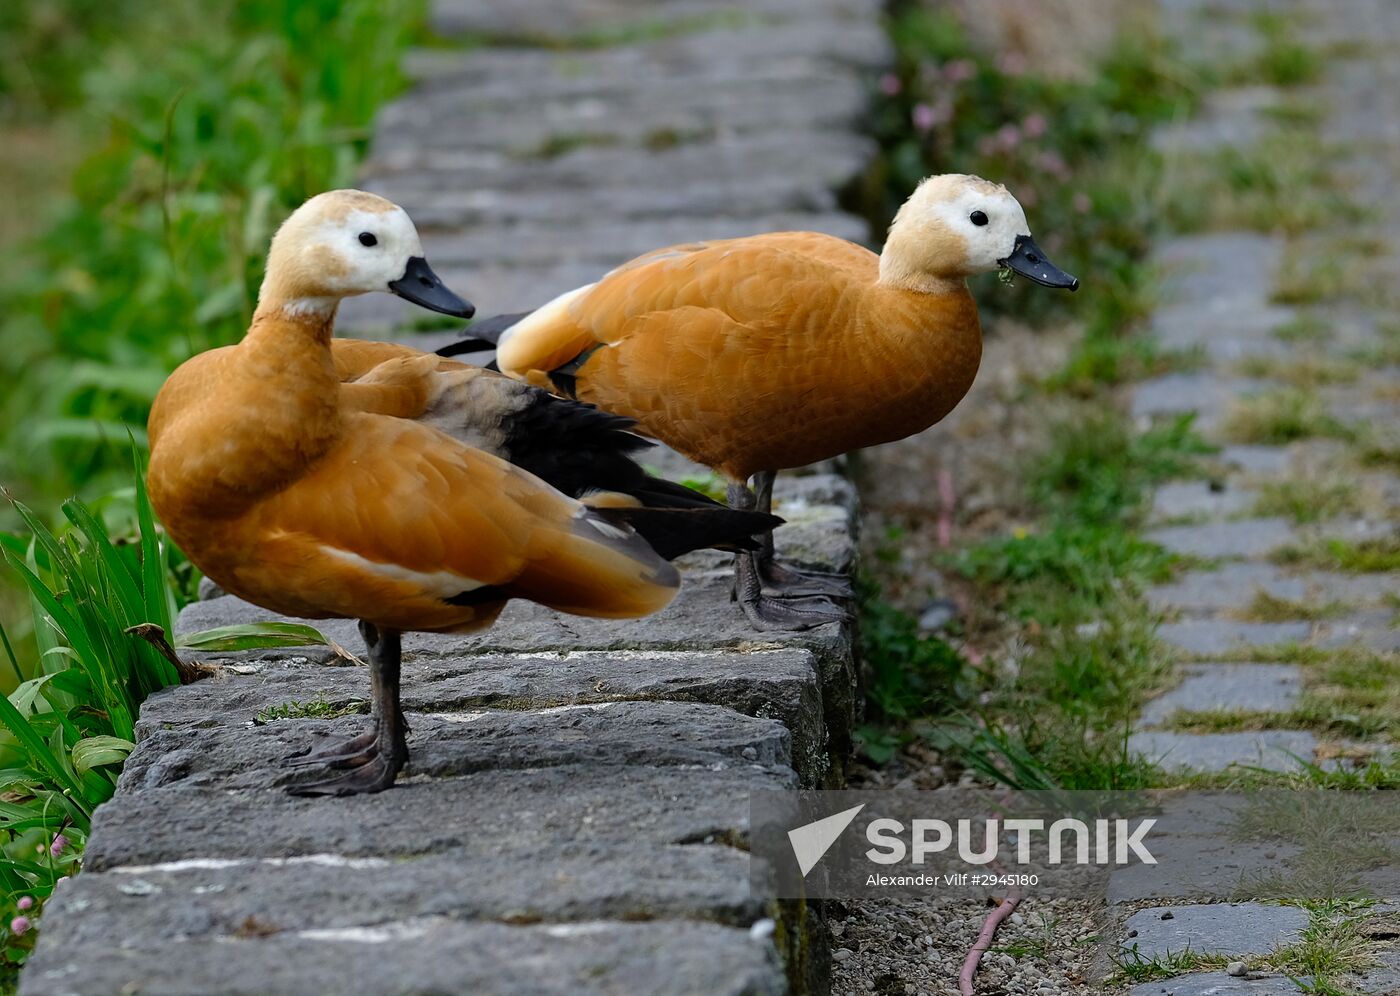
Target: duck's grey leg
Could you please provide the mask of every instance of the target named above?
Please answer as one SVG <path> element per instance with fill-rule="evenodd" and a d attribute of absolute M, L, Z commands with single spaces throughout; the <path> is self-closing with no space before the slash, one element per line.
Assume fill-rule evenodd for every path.
<path fill-rule="evenodd" d="M 373 719 L 370 731 L 343 744 L 337 753 L 335 748 L 318 753 L 317 759 L 329 763 L 331 767 L 348 769 L 346 774 L 320 781 L 291 786 L 287 791 L 294 795 L 347 795 L 377 792 L 391 786 L 408 757 L 406 738 L 407 726 L 400 703 L 401 637 L 397 630 L 381 630 L 363 620 L 359 625 L 369 653 L 373 705 Z"/>
<path fill-rule="evenodd" d="M 776 598 L 802 598 L 820 596 L 837 599 L 851 598 L 854 594 L 853 586 L 846 576 L 832 572 L 801 570 L 780 565 L 775 558 L 773 532 L 769 531 L 762 538 L 762 548 L 758 553 L 756 567 L 765 593 Z M 754 476 L 758 512 L 772 513 L 772 493 L 777 471 L 764 471 Z"/>
<path fill-rule="evenodd" d="M 371 669 L 371 719 L 368 730 L 356 736 L 333 742 L 327 746 L 316 750 L 308 748 L 283 758 L 283 766 L 296 767 L 323 764 L 333 768 L 346 768 L 361 765 L 372 759 L 376 748 L 378 733 L 378 710 L 381 697 L 380 676 L 373 664 L 373 648 L 379 640 L 378 630 L 363 621 L 359 625 L 361 635 L 370 651 Z"/>
<path fill-rule="evenodd" d="M 844 609 L 822 593 L 804 595 L 778 596 L 768 593 L 760 575 L 759 561 L 763 554 L 761 550 L 736 553 L 734 597 L 755 627 L 761 629 L 800 630 L 830 622 L 843 621 L 849 617 Z M 759 501 L 746 485 L 730 484 L 727 495 L 729 507 L 751 512 Z M 766 541 L 771 545 L 771 532 Z"/>

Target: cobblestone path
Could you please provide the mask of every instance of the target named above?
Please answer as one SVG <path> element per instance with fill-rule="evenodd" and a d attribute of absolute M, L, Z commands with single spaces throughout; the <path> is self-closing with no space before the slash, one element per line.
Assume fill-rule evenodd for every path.
<path fill-rule="evenodd" d="M 1395 570 L 1400 501 L 1400 313 L 1395 308 L 1400 259 L 1394 252 L 1400 211 L 1400 5 L 1377 0 L 1341 4 L 1284 5 L 1286 15 L 1299 17 L 1304 39 L 1328 57 L 1321 83 L 1294 92 L 1255 87 L 1215 92 L 1201 117 L 1158 135 L 1167 157 L 1216 155 L 1222 149 L 1269 141 L 1281 108 L 1317 107 L 1321 142 L 1338 156 L 1333 169 L 1361 214 L 1340 211 L 1308 230 L 1288 235 L 1224 230 L 1173 239 L 1156 253 L 1165 278 L 1152 330 L 1166 348 L 1199 351 L 1200 367 L 1141 384 L 1132 397 L 1133 414 L 1143 421 L 1194 412 L 1196 428 L 1221 448 L 1212 479 L 1167 485 L 1156 493 L 1152 539 L 1197 564 L 1148 595 L 1167 620 L 1158 635 L 1179 652 L 1181 682 L 1145 708 L 1130 747 L 1167 767 L 1193 773 L 1229 773 L 1243 766 L 1295 772 L 1304 763 L 1346 771 L 1393 751 L 1394 713 L 1373 719 L 1340 716 L 1347 689 L 1387 681 L 1375 655 L 1400 650 L 1400 571 Z M 1250 974 L 1250 959 L 1302 940 L 1310 916 L 1298 907 L 1248 903 L 1147 907 L 1125 918 L 1120 949 L 1149 960 L 1187 953 L 1237 958 L 1236 974 L 1215 970 L 1138 984 L 1132 996 L 1297 993 L 1300 986 L 1284 977 Z M 1263 3 L 1202 4 L 1191 0 L 1163 5 L 1180 38 L 1213 38 L 1223 54 L 1239 56 L 1251 37 L 1243 17 L 1271 6 Z M 1365 993 L 1400 993 L 1400 951 L 1381 949 L 1378 965 L 1349 982 Z M 1151 887 L 1121 880 L 1114 890 L 1119 903 L 1149 898 Z M 1298 189 L 1297 198 L 1323 198 L 1321 189 Z M 1197 840 L 1205 864 L 1209 843 Z"/>

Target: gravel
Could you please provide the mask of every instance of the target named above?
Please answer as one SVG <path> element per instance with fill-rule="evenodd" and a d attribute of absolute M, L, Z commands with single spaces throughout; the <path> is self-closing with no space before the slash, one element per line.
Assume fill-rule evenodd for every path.
<path fill-rule="evenodd" d="M 922 994 L 957 996 L 959 972 L 990 908 L 974 900 L 950 897 L 927 900 L 859 900 L 836 904 L 831 924 L 836 959 L 831 992 L 837 994 L 877 993 L 886 996 Z M 1088 900 L 1026 900 L 999 929 L 992 949 L 984 956 L 975 979 L 978 996 L 1014 996 L 1100 993 L 1094 971 L 1095 943 L 1101 929 L 1102 910 Z"/>

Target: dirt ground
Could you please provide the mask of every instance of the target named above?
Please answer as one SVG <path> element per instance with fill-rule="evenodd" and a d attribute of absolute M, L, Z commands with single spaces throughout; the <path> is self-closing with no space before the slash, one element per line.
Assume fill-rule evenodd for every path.
<path fill-rule="evenodd" d="M 1055 413 L 1043 394 L 1028 404 L 1028 386 L 1042 373 L 1060 367 L 1077 331 L 1071 327 L 1036 331 L 1008 319 L 987 322 L 983 363 L 976 383 L 964 402 L 943 422 L 920 435 L 861 453 L 854 463 L 865 509 L 863 561 L 891 603 L 917 616 L 937 598 L 957 602 L 959 621 L 971 636 L 963 651 L 983 660 L 1004 659 L 997 628 L 955 581 L 939 572 L 933 563 L 948 543 L 1012 531 L 1028 513 L 1020 470 L 1042 441 Z M 837 904 L 833 910 L 834 994 L 958 994 L 957 974 L 990 908 L 948 896 L 925 901 L 869 900 Z M 1095 943 L 1101 929 L 1102 908 L 1092 901 L 1027 900 L 1000 929 L 976 976 L 980 996 L 1048 996 L 1095 993 Z M 850 788 L 935 790 L 950 781 L 936 751 L 917 742 L 905 746 L 887 765 L 857 767 Z M 975 288 L 977 295 L 997 293 L 995 285 Z"/>

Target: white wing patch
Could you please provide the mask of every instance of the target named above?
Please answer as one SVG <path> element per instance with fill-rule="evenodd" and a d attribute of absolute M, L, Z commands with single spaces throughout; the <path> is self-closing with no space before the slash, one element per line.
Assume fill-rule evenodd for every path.
<path fill-rule="evenodd" d="M 450 571 L 419 572 L 398 565 L 372 561 L 346 550 L 323 545 L 321 549 L 326 553 L 358 569 L 382 578 L 415 585 L 425 592 L 438 598 L 447 599 L 484 586 L 485 582 L 467 578 Z"/>
<path fill-rule="evenodd" d="M 580 512 L 575 513 L 574 519 L 584 524 L 603 536 L 613 540 L 626 541 L 634 537 L 635 533 L 630 529 L 609 522 L 586 509 Z"/>
<path fill-rule="evenodd" d="M 562 314 L 566 313 L 573 300 L 585 294 L 596 286 L 596 281 L 561 294 L 502 332 L 498 341 L 498 351 L 506 346 L 510 339 L 520 333 L 528 334 L 530 330 L 540 326 L 549 326 L 555 323 Z"/>

